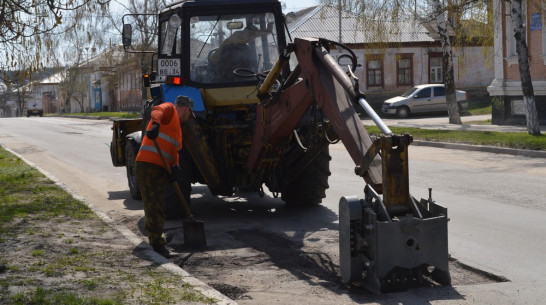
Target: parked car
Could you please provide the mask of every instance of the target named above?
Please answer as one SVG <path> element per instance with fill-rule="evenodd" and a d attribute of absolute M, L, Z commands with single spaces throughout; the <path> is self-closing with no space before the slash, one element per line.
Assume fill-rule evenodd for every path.
<path fill-rule="evenodd" d="M 26 106 L 26 116 L 29 117 L 32 115 L 36 115 L 42 117 L 43 115 L 43 105 L 41 100 L 36 100 L 34 101 L 28 101 Z"/>
<path fill-rule="evenodd" d="M 423 84 L 412 87 L 400 96 L 394 97 L 384 101 L 382 108 L 382 112 L 386 114 L 396 115 L 400 118 L 405 118 L 414 113 L 440 112 L 447 111 L 447 106 L 445 90 L 445 86 L 442 84 Z M 468 108 L 468 94 L 464 91 L 456 90 L 456 98 L 460 113 Z"/>

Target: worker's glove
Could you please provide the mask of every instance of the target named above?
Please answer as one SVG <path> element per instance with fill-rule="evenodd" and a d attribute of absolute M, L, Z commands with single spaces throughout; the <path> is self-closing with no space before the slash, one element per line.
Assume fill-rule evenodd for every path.
<path fill-rule="evenodd" d="M 168 181 L 171 183 L 177 181 L 178 178 L 181 172 L 181 170 L 179 166 L 177 165 L 172 165 L 171 168 L 171 173 L 169 177 L 168 176 Z"/>
<path fill-rule="evenodd" d="M 153 122 L 152 127 L 146 131 L 146 135 L 149 139 L 153 140 L 157 138 L 159 132 L 160 124 L 156 122 Z"/>

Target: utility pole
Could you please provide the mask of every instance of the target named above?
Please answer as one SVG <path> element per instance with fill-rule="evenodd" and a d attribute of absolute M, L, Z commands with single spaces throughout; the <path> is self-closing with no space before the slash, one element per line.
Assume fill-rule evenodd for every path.
<path fill-rule="evenodd" d="M 87 46 L 86 48 L 85 46 L 87 56 L 87 60 L 88 76 L 88 83 L 87 81 L 88 89 L 88 112 L 91 112 L 91 75 L 91 71 L 89 59 L 89 46 Z"/>
<path fill-rule="evenodd" d="M 338 0 L 338 4 L 339 22 L 339 41 L 338 41 L 341 45 L 342 41 L 342 5 L 341 0 Z"/>

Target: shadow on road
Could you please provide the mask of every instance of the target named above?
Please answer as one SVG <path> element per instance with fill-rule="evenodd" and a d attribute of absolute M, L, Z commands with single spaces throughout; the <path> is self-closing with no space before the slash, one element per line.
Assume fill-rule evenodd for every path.
<path fill-rule="evenodd" d="M 177 251 L 177 255 L 171 261 L 234 300 L 252 298 L 253 291 L 259 291 L 264 288 L 252 286 L 254 282 L 293 281 L 294 277 L 307 283 L 307 289 L 321 288 L 339 295 L 345 295 L 358 303 L 376 302 L 384 304 L 428 304 L 439 299 L 457 300 L 463 298 L 453 287 L 425 286 L 410 291 L 380 295 L 373 295 L 359 285 L 346 285 L 341 282 L 337 254 L 338 233 L 337 214 L 328 208 L 321 205 L 310 207 L 287 207 L 281 199 L 268 196 L 261 198 L 255 193 L 238 193 L 233 197 L 218 198 L 210 195 L 206 186 L 193 186 L 191 207 L 196 218 L 205 222 L 208 247 L 205 251 L 195 251 L 184 248 L 180 220 L 171 220 L 166 223 L 166 227 L 171 227 L 169 234 L 176 235 L 167 246 Z M 416 293 L 420 302 L 405 302 L 406 297 L 398 297 L 408 293 L 413 296 L 408 299 L 415 300 Z M 275 273 L 268 279 L 260 278 L 259 273 Z M 243 281 L 233 281 L 240 278 L 240 273 L 258 275 L 250 275 Z M 435 293 L 427 293 L 428 289 L 434 289 Z M 259 303 L 259 299 L 252 300 Z"/>
<path fill-rule="evenodd" d="M 248 298 L 261 287 L 254 287 L 247 282 L 233 282 L 234 275 L 243 270 L 275 270 L 274 279 L 294 277 L 306 283 L 308 289 L 314 289 L 319 287 L 338 295 L 344 295 L 356 303 L 376 302 L 382 304 L 428 304 L 440 300 L 456 300 L 465 299 L 452 287 L 442 287 L 430 282 L 426 282 L 422 286 L 401 292 L 374 295 L 358 284 L 346 285 L 341 282 L 337 254 L 337 213 L 324 206 L 320 205 L 312 207 L 287 207 L 281 199 L 266 195 L 263 199 L 258 194 L 240 192 L 231 197 L 217 197 L 210 194 L 206 186 L 193 185 L 191 207 L 196 219 L 205 221 L 208 249 L 201 251 L 184 249 L 182 223 L 181 219 L 171 219 L 166 221 L 165 230 L 170 239 L 168 245 L 176 254 L 171 261 L 234 300 Z M 109 198 L 113 200 L 126 195 L 124 203 L 128 209 L 142 209 L 142 202 L 130 199 L 128 192 L 112 192 Z M 144 217 L 137 219 L 136 228 L 145 237 Z M 249 281 L 274 281 L 271 279 L 262 279 L 258 275 Z"/>
<path fill-rule="evenodd" d="M 143 210 L 142 201 L 138 200 L 132 199 L 130 195 L 130 193 L 127 189 L 127 191 L 109 191 L 108 194 L 108 200 L 124 200 L 123 205 L 129 210 Z"/>

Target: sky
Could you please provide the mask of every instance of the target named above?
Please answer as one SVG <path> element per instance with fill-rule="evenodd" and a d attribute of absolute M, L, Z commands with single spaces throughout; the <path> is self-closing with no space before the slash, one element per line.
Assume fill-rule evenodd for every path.
<path fill-rule="evenodd" d="M 282 3 L 286 5 L 286 7 L 284 11 L 285 14 L 289 12 L 300 10 L 306 8 L 317 5 L 319 5 L 320 0 L 278 0 Z M 116 3 L 119 2 L 123 2 L 126 0 L 115 0 L 110 3 L 115 7 L 121 7 Z M 117 35 L 116 31 L 112 30 L 112 34 Z M 122 7 L 120 10 L 123 11 Z M 176 0 L 171 0 L 174 1 Z M 170 2 L 172 1 L 167 1 Z"/>
<path fill-rule="evenodd" d="M 292 1 L 285 0 L 287 1 L 280 0 L 281 3 L 285 3 L 286 5 L 285 13 L 299 10 L 305 8 L 313 6 L 318 5 L 320 1 L 318 0 L 290 0 Z"/>

